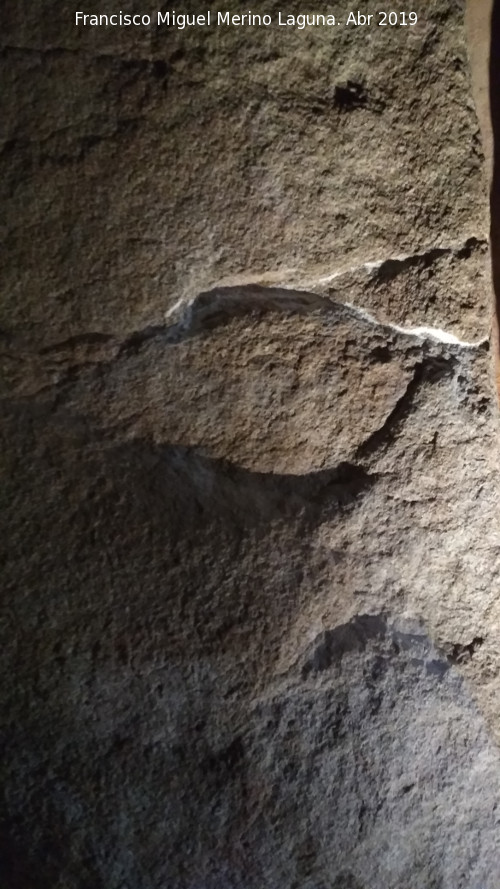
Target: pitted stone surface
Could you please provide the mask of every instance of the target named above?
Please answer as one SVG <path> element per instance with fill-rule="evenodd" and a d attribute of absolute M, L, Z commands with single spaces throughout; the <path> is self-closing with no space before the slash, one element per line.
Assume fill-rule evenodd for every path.
<path fill-rule="evenodd" d="M 0 513 L 2 718 L 0 873 L 9 889 L 427 889 L 496 889 L 500 883 L 498 801 L 500 789 L 500 595 L 498 411 L 489 350 L 490 302 L 487 205 L 476 117 L 469 90 L 461 0 L 425 0 L 415 30 L 237 31 L 210 33 L 76 31 L 69 5 L 8 9 L 2 31 L 4 76 L 1 165 L 5 214 L 0 365 Z"/>
<path fill-rule="evenodd" d="M 486 192 L 478 125 L 470 90 L 463 22 L 464 0 L 419 1 L 416 27 L 256 28 L 189 29 L 75 28 L 73 6 L 50 1 L 41 9 L 24 4 L 7 10 L 1 34 L 3 91 L 1 177 L 7 251 L 2 271 L 5 326 L 48 343 L 87 331 L 123 333 L 162 321 L 166 310 L 181 297 L 190 298 L 214 286 L 251 278 L 304 288 L 307 281 L 347 267 L 463 245 L 470 239 L 487 242 Z M 483 277 L 488 258 L 476 252 L 454 277 L 438 261 L 439 299 L 425 269 L 406 297 L 387 298 L 397 317 L 406 312 L 420 322 L 446 328 L 452 322 L 468 340 L 489 328 L 489 288 Z M 275 0 L 261 2 L 258 13 L 279 14 Z M 338 18 L 345 20 L 352 5 L 342 0 L 335 5 Z M 364 12 L 376 14 L 381 4 L 366 0 Z M 331 12 L 329 4 L 321 0 L 314 11 Z M 296 1 L 286 8 L 291 14 L 304 11 Z M 230 0 L 225 8 L 241 12 L 240 3 Z M 354 90 L 357 102 L 342 98 Z"/>

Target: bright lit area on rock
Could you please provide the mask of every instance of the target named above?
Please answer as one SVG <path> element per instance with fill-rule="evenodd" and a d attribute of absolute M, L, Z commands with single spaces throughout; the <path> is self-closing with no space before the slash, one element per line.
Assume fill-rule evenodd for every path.
<path fill-rule="evenodd" d="M 84 7 L 48 0 L 5 4 L 0 35 L 0 282 L 0 665 L 0 889 L 500 889 L 500 478 L 498 306 L 500 302 L 500 0 L 375 0 L 280 4 L 267 0 L 247 9 L 235 0 L 147 7 L 134 0 Z"/>

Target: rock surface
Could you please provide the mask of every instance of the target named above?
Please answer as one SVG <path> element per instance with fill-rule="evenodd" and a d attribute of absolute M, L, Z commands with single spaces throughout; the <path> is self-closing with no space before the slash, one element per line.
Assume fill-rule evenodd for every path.
<path fill-rule="evenodd" d="M 5 97 L 1 184 L 6 212 L 2 299 L 1 355 L 2 670 L 2 873 L 8 889 L 404 889 L 497 889 L 500 881 L 500 658 L 498 413 L 489 342 L 491 306 L 486 185 L 466 57 L 463 2 L 425 0 L 415 29 L 255 30 L 197 33 L 75 30 L 70 4 L 57 5 L 42 21 L 39 7 L 10 9 L 2 32 Z"/>

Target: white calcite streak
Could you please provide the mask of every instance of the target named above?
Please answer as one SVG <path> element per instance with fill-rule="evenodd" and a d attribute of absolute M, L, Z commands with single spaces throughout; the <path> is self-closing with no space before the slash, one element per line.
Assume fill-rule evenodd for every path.
<path fill-rule="evenodd" d="M 309 291 L 316 293 L 318 288 L 322 288 L 337 280 L 359 274 L 370 275 L 379 269 L 387 262 L 396 262 L 403 263 L 409 260 L 423 258 L 435 249 L 452 255 L 464 248 L 465 243 L 441 245 L 419 252 L 404 254 L 378 260 L 370 260 L 356 265 L 338 269 L 316 278 L 302 278 L 298 269 L 281 270 L 259 278 L 248 274 L 239 275 L 237 279 L 222 280 L 210 288 L 216 290 L 222 288 L 244 287 L 253 285 L 263 287 L 279 287 L 288 291 Z M 363 308 L 351 303 L 332 299 L 325 295 L 325 300 L 330 301 L 333 306 L 344 306 L 360 318 L 374 326 L 392 330 L 406 336 L 412 336 L 421 340 L 433 340 L 467 349 L 479 349 L 488 342 L 488 336 L 474 342 L 462 340 L 452 333 L 440 327 L 426 326 L 407 327 L 380 320 Z M 196 303 L 197 296 L 190 298 L 181 297 L 165 312 L 164 320 L 179 318 L 179 314 L 183 315 L 181 322 L 184 326 L 189 326 L 192 310 Z"/>
<path fill-rule="evenodd" d="M 359 317 L 375 326 L 393 330 L 406 336 L 413 336 L 421 340 L 431 339 L 469 349 L 474 349 L 482 347 L 489 339 L 486 337 L 474 342 L 470 342 L 461 340 L 451 333 L 442 329 L 428 326 L 410 327 L 405 327 L 386 322 L 379 321 L 372 315 L 365 310 L 351 303 L 342 303 L 351 310 Z"/>

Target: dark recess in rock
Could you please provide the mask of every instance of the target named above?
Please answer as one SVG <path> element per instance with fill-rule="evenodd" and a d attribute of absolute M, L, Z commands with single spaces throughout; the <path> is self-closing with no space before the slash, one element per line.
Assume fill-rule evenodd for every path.
<path fill-rule="evenodd" d="M 351 81 L 348 81 L 344 84 L 337 84 L 334 91 L 334 105 L 341 111 L 348 112 L 356 109 L 365 107 L 368 101 L 368 97 L 362 84 Z"/>
<path fill-rule="evenodd" d="M 466 644 L 456 643 L 452 645 L 448 655 L 448 658 L 451 663 L 459 664 L 464 663 L 472 659 L 477 650 L 484 644 L 484 638 L 477 636 L 470 643 Z"/>

